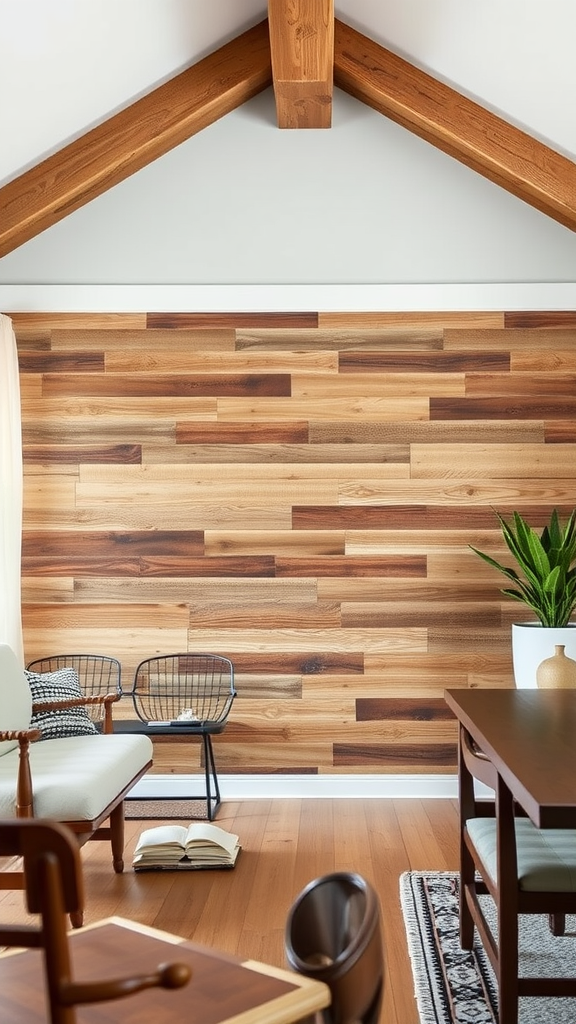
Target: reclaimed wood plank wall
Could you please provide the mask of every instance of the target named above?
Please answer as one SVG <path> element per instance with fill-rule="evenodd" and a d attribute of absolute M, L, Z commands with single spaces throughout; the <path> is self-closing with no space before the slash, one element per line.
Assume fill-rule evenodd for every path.
<path fill-rule="evenodd" d="M 444 686 L 512 686 L 510 628 L 519 608 L 499 593 L 503 580 L 468 549 L 471 544 L 503 554 L 493 511 L 519 510 L 541 526 L 554 505 L 565 515 L 576 505 L 576 313 L 426 313 L 422 314 L 11 314 L 19 347 L 25 469 L 23 560 L 23 614 L 26 659 L 62 652 L 100 652 L 120 658 L 127 689 L 138 661 L 155 653 L 210 649 L 234 660 L 239 695 L 228 728 L 218 740 L 218 762 L 222 772 L 307 773 L 442 773 L 455 770 L 455 727 L 441 700 Z M 157 743 L 154 771 L 190 772 L 190 748 Z"/>

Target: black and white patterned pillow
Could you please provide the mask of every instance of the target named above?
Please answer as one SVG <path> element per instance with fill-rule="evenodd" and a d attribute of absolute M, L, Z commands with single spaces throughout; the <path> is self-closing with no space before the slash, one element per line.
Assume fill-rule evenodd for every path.
<path fill-rule="evenodd" d="M 29 727 L 41 730 L 41 739 L 49 739 L 94 734 L 98 731 L 91 720 L 84 705 L 60 710 L 46 711 L 34 711 Z M 31 692 L 33 704 L 37 705 L 59 700 L 69 700 L 82 695 L 76 670 L 70 667 L 60 669 L 49 673 L 41 674 L 25 670 Z"/>

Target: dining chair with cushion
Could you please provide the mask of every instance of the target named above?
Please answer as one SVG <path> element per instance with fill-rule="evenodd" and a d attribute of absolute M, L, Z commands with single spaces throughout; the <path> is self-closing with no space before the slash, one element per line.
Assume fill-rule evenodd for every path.
<path fill-rule="evenodd" d="M 486 755 L 479 752 L 467 730 L 460 725 L 460 755 L 460 938 L 463 949 L 472 949 L 475 927 L 496 975 L 499 994 L 499 1019 L 507 1024 L 517 1024 L 519 996 L 576 996 L 576 978 L 534 977 L 519 976 L 519 914 L 547 914 L 553 933 L 562 935 L 565 913 L 576 913 L 576 829 L 538 829 L 517 807 L 507 786 Z M 497 909 L 497 935 L 491 930 L 483 911 L 481 897 L 489 894 Z M 495 801 L 477 799 L 473 779 L 478 779 L 494 790 Z"/>

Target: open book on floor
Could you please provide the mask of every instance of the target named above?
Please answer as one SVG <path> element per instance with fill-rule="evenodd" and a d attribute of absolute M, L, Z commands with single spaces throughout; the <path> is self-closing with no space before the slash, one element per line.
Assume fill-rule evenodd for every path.
<path fill-rule="evenodd" d="M 158 869 L 187 870 L 215 868 L 233 868 L 240 850 L 238 836 L 208 822 L 193 822 L 189 826 L 167 825 L 146 829 L 141 833 L 134 852 L 133 866 L 136 871 Z"/>

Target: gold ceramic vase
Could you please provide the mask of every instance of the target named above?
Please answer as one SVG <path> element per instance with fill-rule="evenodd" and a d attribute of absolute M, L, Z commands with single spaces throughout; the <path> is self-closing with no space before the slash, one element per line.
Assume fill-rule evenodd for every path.
<path fill-rule="evenodd" d="M 555 645 L 555 654 L 543 660 L 538 667 L 536 673 L 537 684 L 539 688 L 576 688 L 576 661 L 566 655 L 564 645 Z"/>

